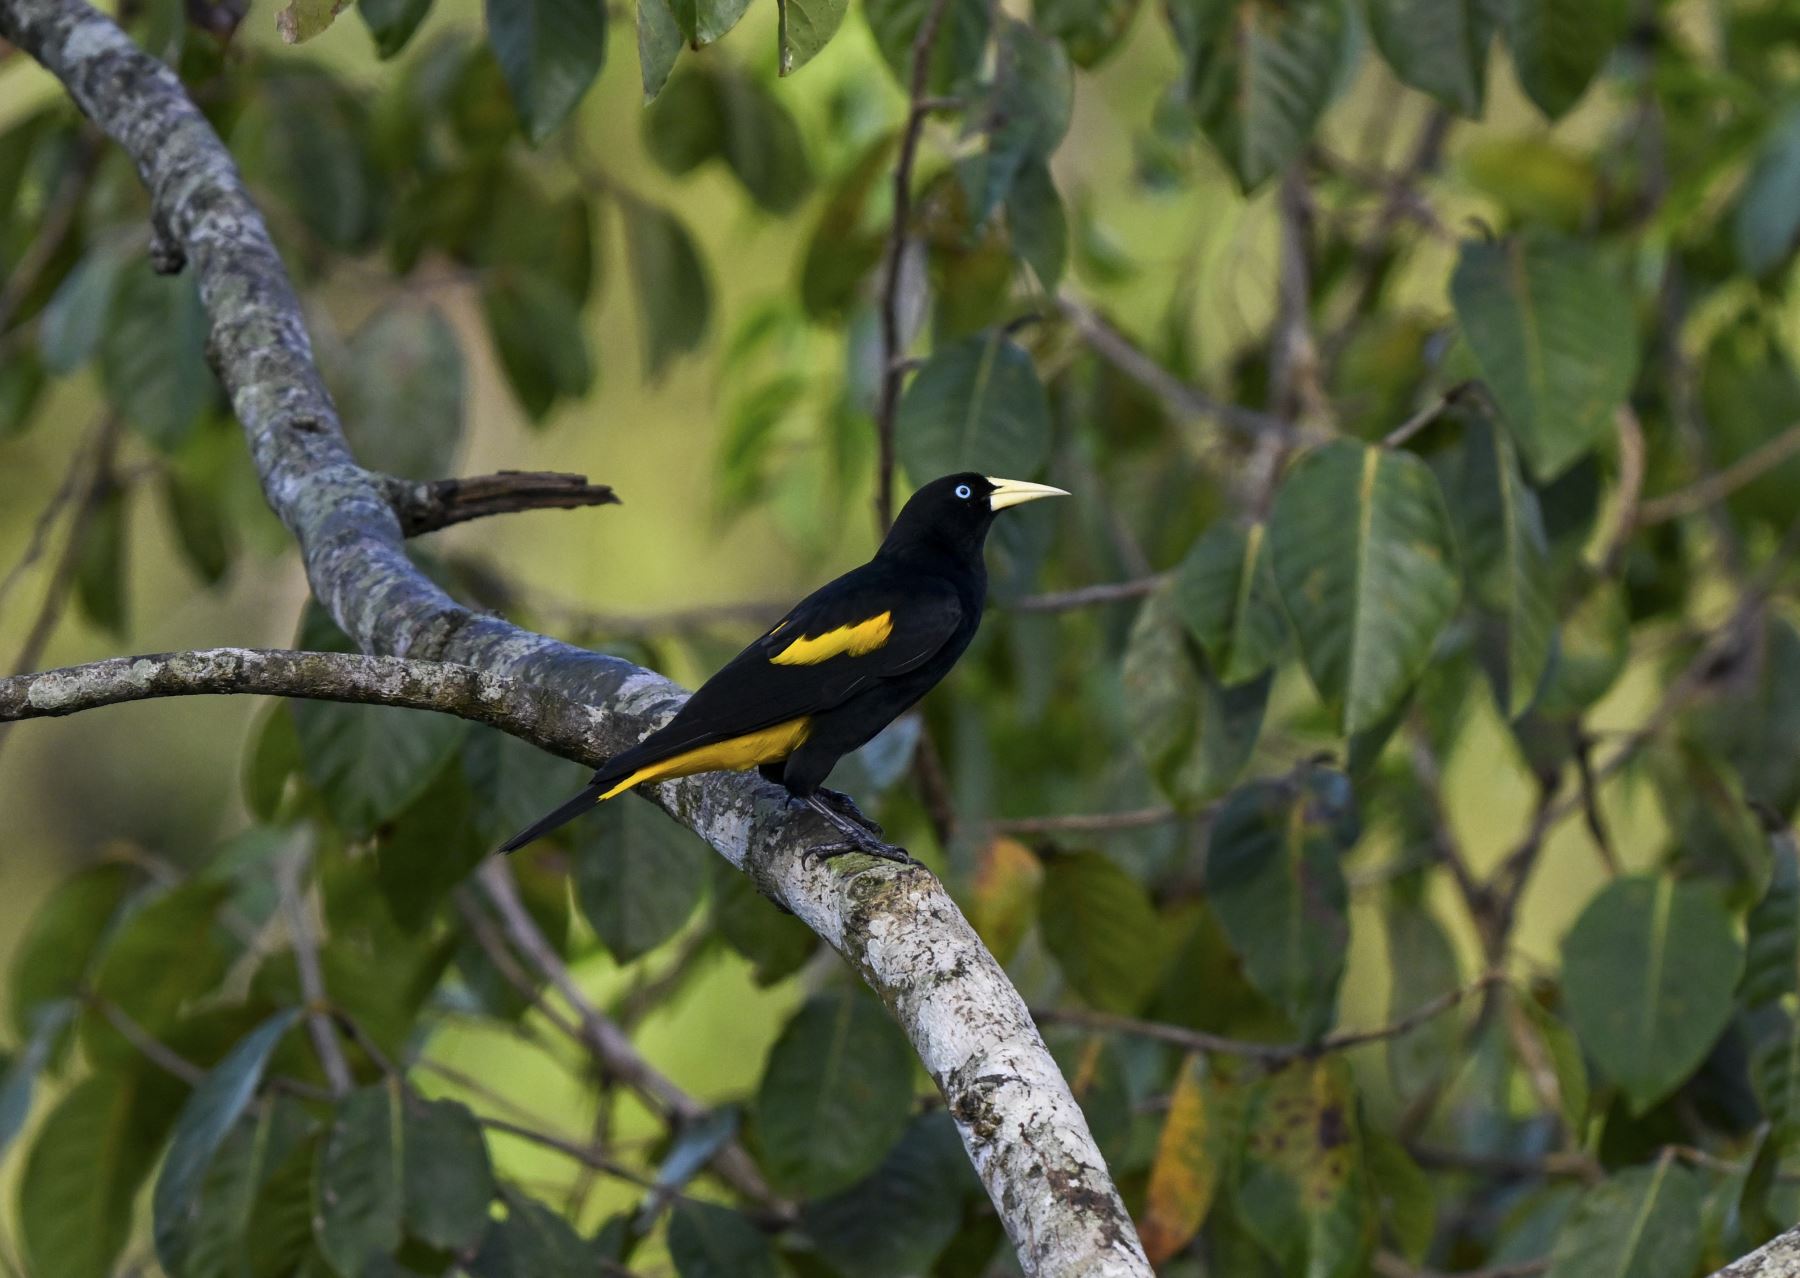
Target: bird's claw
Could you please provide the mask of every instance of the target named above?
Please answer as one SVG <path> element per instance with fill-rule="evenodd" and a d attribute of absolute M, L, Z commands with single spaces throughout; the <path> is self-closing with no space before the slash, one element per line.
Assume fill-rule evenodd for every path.
<path fill-rule="evenodd" d="M 808 864 L 826 862 L 841 856 L 854 853 L 862 853 L 905 865 L 916 865 L 920 864 L 903 848 L 872 839 L 865 843 L 845 840 L 811 846 L 802 850 L 802 857 Z"/>
<path fill-rule="evenodd" d="M 884 838 L 885 832 L 881 825 L 862 811 L 852 796 L 847 793 L 831 789 L 820 787 L 816 794 L 845 817 L 863 827 L 878 839 Z"/>

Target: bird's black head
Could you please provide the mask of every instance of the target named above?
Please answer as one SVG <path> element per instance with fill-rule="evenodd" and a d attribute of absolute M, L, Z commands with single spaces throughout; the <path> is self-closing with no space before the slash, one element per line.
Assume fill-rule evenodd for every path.
<path fill-rule="evenodd" d="M 915 549 L 978 557 L 987 534 L 997 514 L 1008 507 L 1046 497 L 1068 495 L 1065 490 L 1044 485 L 965 472 L 936 479 L 919 488 L 901 510 L 881 549 L 884 554 L 905 553 Z"/>

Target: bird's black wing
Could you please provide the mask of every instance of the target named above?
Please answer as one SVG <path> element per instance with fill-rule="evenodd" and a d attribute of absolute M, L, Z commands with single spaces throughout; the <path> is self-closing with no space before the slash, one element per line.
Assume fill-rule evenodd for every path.
<path fill-rule="evenodd" d="M 830 709 L 877 681 L 902 675 L 923 665 L 951 639 L 964 618 L 957 593 L 947 581 L 870 564 L 841 577 L 807 597 L 709 679 L 687 702 L 674 720 L 635 748 L 661 756 L 741 735 Z"/>

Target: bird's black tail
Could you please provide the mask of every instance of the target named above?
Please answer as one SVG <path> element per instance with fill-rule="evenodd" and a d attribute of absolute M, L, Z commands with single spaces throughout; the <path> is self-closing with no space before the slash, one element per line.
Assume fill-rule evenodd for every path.
<path fill-rule="evenodd" d="M 575 796 L 546 815 L 506 842 L 499 850 L 503 854 L 512 852 L 574 819 L 594 807 L 605 787 L 597 782 L 586 786 Z"/>

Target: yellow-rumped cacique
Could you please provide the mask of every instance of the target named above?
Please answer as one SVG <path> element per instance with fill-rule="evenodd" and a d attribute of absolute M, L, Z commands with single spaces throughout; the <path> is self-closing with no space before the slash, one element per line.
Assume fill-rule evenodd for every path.
<path fill-rule="evenodd" d="M 1009 507 L 1067 492 L 1047 485 L 966 473 L 942 477 L 921 487 L 903 507 L 873 559 L 810 594 L 704 683 L 669 722 L 603 764 L 580 793 L 510 840 L 501 850 L 511 852 L 636 785 L 705 771 L 755 769 L 826 819 L 844 838 L 816 850 L 819 856 L 854 851 L 907 861 L 845 795 L 822 788 L 838 759 L 868 742 L 940 681 L 964 653 L 979 625 L 988 587 L 983 545 L 997 515 Z"/>

